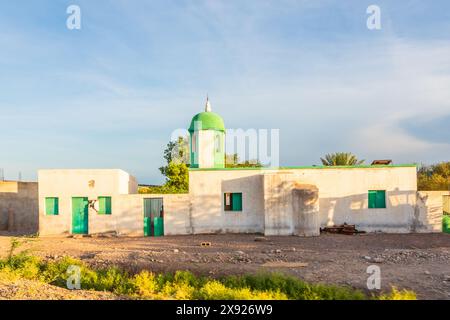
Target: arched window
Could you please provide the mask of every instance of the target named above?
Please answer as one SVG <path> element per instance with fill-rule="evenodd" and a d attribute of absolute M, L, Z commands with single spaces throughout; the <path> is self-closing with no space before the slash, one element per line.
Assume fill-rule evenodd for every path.
<path fill-rule="evenodd" d="M 193 133 L 192 135 L 191 142 L 192 146 L 191 147 L 193 153 L 197 152 L 197 142 L 196 133 Z"/>
<path fill-rule="evenodd" d="M 218 153 L 222 152 L 222 147 L 221 138 L 220 134 L 216 134 L 215 137 L 215 152 Z"/>

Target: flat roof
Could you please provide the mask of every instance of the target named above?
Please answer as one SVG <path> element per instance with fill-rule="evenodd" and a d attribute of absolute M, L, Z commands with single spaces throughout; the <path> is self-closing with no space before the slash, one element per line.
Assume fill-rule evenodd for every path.
<path fill-rule="evenodd" d="M 282 166 L 277 168 L 267 167 L 246 167 L 224 168 L 189 168 L 190 171 L 216 171 L 239 170 L 281 170 L 304 169 L 378 169 L 394 168 L 411 167 L 416 167 L 417 169 L 417 164 L 398 164 L 396 165 L 366 165 L 344 166 L 322 166 L 324 165 L 316 166 Z"/>

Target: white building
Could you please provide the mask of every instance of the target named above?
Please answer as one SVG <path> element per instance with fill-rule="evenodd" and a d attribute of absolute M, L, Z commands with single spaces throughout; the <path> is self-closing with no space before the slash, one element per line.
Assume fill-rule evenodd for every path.
<path fill-rule="evenodd" d="M 443 196 L 449 196 L 449 192 L 431 193 L 417 193 L 416 165 L 355 166 L 347 167 L 298 167 L 273 169 L 259 168 L 225 168 L 225 127 L 222 118 L 212 111 L 208 101 L 206 110 L 193 118 L 189 129 L 192 165 L 189 174 L 189 193 L 177 195 L 153 195 L 137 194 L 137 181 L 131 176 L 122 170 L 39 170 L 39 231 L 41 235 L 67 234 L 74 233 L 89 234 L 109 232 L 139 236 L 211 233 L 263 233 L 267 235 L 297 235 L 308 236 L 319 235 L 321 227 L 344 223 L 355 224 L 359 230 L 389 232 L 441 232 Z"/>

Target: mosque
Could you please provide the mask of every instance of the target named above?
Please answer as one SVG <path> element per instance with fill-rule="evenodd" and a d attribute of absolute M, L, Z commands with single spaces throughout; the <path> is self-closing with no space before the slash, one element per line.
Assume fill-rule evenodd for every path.
<path fill-rule="evenodd" d="M 405 233 L 412 232 L 441 232 L 442 215 L 438 208 L 443 194 L 424 194 L 417 191 L 416 165 L 369 165 L 337 167 L 317 166 L 266 168 L 225 168 L 225 145 L 226 131 L 223 119 L 211 110 L 209 101 L 204 111 L 194 116 L 188 129 L 190 147 L 189 192 L 185 194 L 138 194 L 138 183 L 133 176 L 122 170 L 100 169 L 38 170 L 37 207 L 38 231 L 40 235 L 81 234 L 98 234 L 112 232 L 119 235 L 140 236 L 152 236 L 221 233 L 258 233 L 266 235 L 276 235 L 319 236 L 321 227 L 343 224 L 355 224 L 358 229 L 369 232 Z"/>

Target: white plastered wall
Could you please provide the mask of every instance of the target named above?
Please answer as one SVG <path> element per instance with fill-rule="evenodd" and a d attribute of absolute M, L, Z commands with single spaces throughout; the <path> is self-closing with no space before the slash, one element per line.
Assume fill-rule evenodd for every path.
<path fill-rule="evenodd" d="M 191 213 L 194 233 L 213 232 L 263 232 L 269 234 L 290 235 L 293 231 L 291 191 L 294 183 L 311 184 L 319 188 L 319 202 L 320 220 L 322 226 L 345 223 L 356 224 L 360 230 L 390 232 L 412 232 L 417 222 L 415 218 L 416 194 L 417 190 L 416 169 L 413 165 L 403 167 L 365 168 L 322 168 L 278 170 L 190 170 Z M 243 192 L 243 211 L 237 213 L 223 211 L 223 196 L 224 192 Z M 386 190 L 387 209 L 368 209 L 368 190 Z"/>
<path fill-rule="evenodd" d="M 417 208 L 415 214 L 415 232 L 442 232 L 442 224 L 444 208 L 443 207 L 444 200 L 443 197 L 450 195 L 450 191 L 419 191 L 418 194 Z"/>
<path fill-rule="evenodd" d="M 255 171 L 251 170 L 219 170 L 203 171 L 190 171 L 190 188 L 189 192 L 191 200 L 191 214 L 192 228 L 194 233 L 215 233 L 219 232 L 244 233 L 264 232 L 264 213 L 263 190 L 263 180 L 259 170 Z M 243 207 L 241 212 L 223 211 L 224 193 L 228 192 L 242 192 L 243 202 Z"/>
<path fill-rule="evenodd" d="M 137 184 L 135 178 L 124 171 L 117 169 L 59 169 L 55 170 L 41 170 L 38 172 L 39 192 L 39 233 L 42 235 L 71 233 L 72 223 L 72 197 L 86 197 L 90 200 L 97 200 L 99 196 L 112 196 L 113 206 L 118 195 L 123 194 L 127 194 L 131 191 L 137 191 Z M 107 215 L 98 215 L 95 210 L 89 208 L 89 232 L 93 233 L 100 229 L 107 230 L 117 228 L 117 224 L 114 218 Z M 59 200 L 59 215 L 46 215 L 45 206 L 45 197 L 57 197 Z"/>

